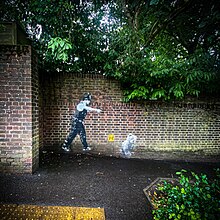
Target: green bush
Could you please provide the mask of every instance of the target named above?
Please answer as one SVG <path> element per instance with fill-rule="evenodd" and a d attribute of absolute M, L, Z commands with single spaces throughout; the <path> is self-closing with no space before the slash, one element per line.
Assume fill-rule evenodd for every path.
<path fill-rule="evenodd" d="M 201 220 L 205 219 L 209 220 L 216 219 L 220 219 L 220 180 L 220 171 L 218 168 L 216 171 L 216 176 L 211 182 L 205 174 L 197 174 L 191 171 L 191 175 L 187 175 L 187 170 L 182 170 L 176 173 L 179 177 L 178 179 L 178 183 L 174 185 L 166 181 L 158 185 L 158 190 L 160 197 L 156 199 L 156 208 L 152 212 L 155 220 L 163 220 L 170 219 L 179 220 L 177 219 L 186 220 Z"/>

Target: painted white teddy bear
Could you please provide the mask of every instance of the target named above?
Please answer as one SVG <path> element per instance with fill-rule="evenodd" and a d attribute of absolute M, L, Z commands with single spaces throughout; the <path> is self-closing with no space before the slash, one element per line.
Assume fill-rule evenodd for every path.
<path fill-rule="evenodd" d="M 138 137 L 132 134 L 130 134 L 126 137 L 128 138 L 122 143 L 122 148 L 120 150 L 121 155 L 126 157 L 130 157 L 132 153 L 131 151 L 135 149 L 135 145 L 137 138 Z"/>

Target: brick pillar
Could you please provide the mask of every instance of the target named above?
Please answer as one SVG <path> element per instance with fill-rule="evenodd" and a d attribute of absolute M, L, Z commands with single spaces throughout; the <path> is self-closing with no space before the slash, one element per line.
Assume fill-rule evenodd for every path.
<path fill-rule="evenodd" d="M 0 124 L 0 172 L 19 173 L 32 173 L 38 168 L 39 154 L 39 144 L 38 99 L 38 76 L 36 58 L 35 54 L 32 54 L 32 50 L 30 46 L 5 46 L 1 45 L 0 48 Z"/>

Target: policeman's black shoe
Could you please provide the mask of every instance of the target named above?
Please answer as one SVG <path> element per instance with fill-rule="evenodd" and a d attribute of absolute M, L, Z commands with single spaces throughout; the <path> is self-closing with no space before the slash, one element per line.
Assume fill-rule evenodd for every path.
<path fill-rule="evenodd" d="M 83 148 L 83 151 L 90 151 L 92 149 L 89 147 L 85 147 L 87 148 Z"/>
<path fill-rule="evenodd" d="M 62 149 L 67 152 L 70 152 L 70 148 L 64 145 L 63 147 L 62 145 Z"/>

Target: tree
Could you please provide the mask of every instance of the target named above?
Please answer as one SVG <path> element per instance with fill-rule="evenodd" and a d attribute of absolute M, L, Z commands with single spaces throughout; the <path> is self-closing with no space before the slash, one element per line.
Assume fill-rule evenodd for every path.
<path fill-rule="evenodd" d="M 15 20 L 21 22 L 30 35 L 40 56 L 43 68 L 49 71 L 64 71 L 103 74 L 114 77 L 120 81 L 125 89 L 125 100 L 161 99 L 165 100 L 176 99 L 181 99 L 189 95 L 197 96 L 205 93 L 214 95 L 220 87 L 218 83 L 220 77 L 219 68 L 219 29 L 220 17 L 219 4 L 217 0 L 135 0 L 107 0 L 103 1 L 97 0 L 61 0 L 57 1 L 53 0 L 6 0 L 0 10 L 3 15 L 2 20 Z"/>
<path fill-rule="evenodd" d="M 155 0 L 149 1 L 135 1 L 123 0 L 121 4 L 124 11 L 124 24 L 120 31 L 116 33 L 110 47 L 108 63 L 104 66 L 109 75 L 113 75 L 124 83 L 125 89 L 126 100 L 139 99 L 181 99 L 188 95 L 193 95 L 197 96 L 205 91 L 208 93 L 218 92 L 219 84 L 213 84 L 219 77 L 219 31 L 218 27 L 220 21 L 219 17 L 220 13 L 217 1 L 199 1 L 195 0 L 159 1 Z"/>
<path fill-rule="evenodd" d="M 100 74 L 103 70 L 104 63 L 106 59 L 106 52 L 105 50 L 107 46 L 108 25 L 103 23 L 103 18 L 107 13 L 107 9 L 105 5 L 100 5 L 98 12 L 96 7 L 91 1 L 53 0 L 28 0 L 22 1 L 18 0 L 12 1 L 9 0 L 3 3 L 2 2 L 1 13 L 5 15 L 0 19 L 5 20 L 16 21 L 22 24 L 32 39 L 34 46 L 39 54 L 41 63 L 44 68 L 49 71 L 67 71 L 89 73 L 96 73 Z M 39 29 L 43 30 L 39 35 L 38 31 Z"/>

